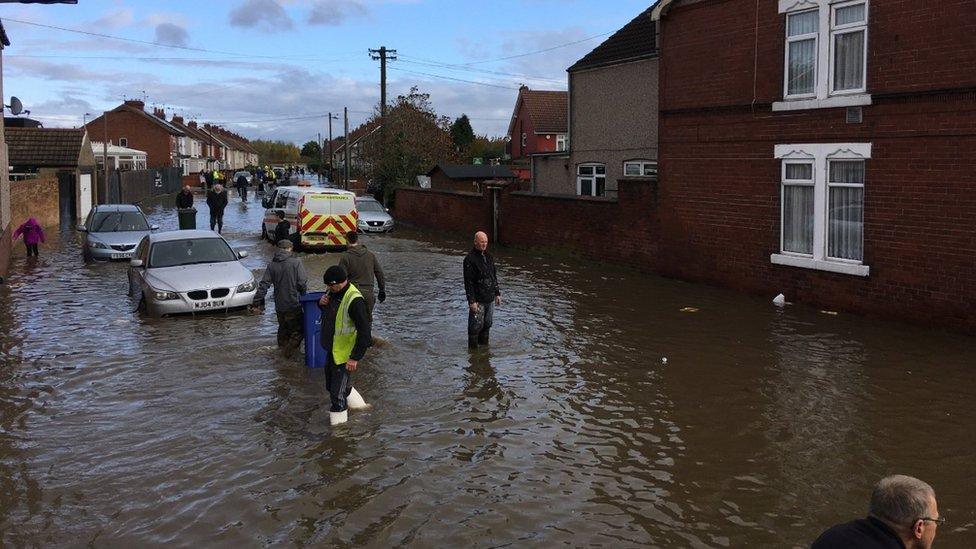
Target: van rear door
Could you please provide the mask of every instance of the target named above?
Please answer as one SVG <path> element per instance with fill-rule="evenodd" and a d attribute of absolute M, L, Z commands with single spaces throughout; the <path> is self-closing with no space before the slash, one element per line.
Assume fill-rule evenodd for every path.
<path fill-rule="evenodd" d="M 347 245 L 346 233 L 357 230 L 358 214 L 355 209 L 354 197 L 350 194 L 340 193 L 316 193 L 304 195 L 299 208 L 300 238 L 303 246 L 312 247 L 343 247 Z"/>

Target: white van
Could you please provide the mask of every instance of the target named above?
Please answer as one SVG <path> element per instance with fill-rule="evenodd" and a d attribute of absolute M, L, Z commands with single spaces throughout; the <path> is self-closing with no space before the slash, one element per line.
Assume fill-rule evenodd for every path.
<path fill-rule="evenodd" d="M 346 237 L 347 232 L 356 231 L 359 217 L 353 192 L 343 190 L 300 186 L 283 186 L 277 188 L 263 200 L 263 204 L 266 208 L 262 225 L 262 238 L 268 238 L 272 235 L 279 220 L 276 212 L 281 209 L 291 226 L 290 231 L 294 242 L 301 248 L 333 249 L 346 247 L 348 243 Z"/>

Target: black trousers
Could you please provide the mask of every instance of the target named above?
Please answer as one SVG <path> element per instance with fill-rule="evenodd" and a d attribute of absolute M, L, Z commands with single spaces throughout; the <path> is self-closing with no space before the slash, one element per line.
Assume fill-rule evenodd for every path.
<path fill-rule="evenodd" d="M 276 312 L 277 319 L 279 324 L 277 334 L 277 344 L 284 352 L 286 356 L 291 357 L 299 349 L 303 336 L 303 313 L 302 309 L 297 309 L 292 311 Z"/>
<path fill-rule="evenodd" d="M 210 224 L 211 230 L 214 230 L 214 226 L 218 227 L 217 231 L 218 233 L 222 232 L 224 211 L 217 212 L 211 211 L 210 214 Z"/>
<path fill-rule="evenodd" d="M 326 349 L 327 357 L 325 368 L 327 390 L 330 394 L 331 403 L 330 412 L 340 412 L 347 409 L 347 398 L 352 389 L 351 382 L 351 375 L 346 368 L 345 364 L 340 365 L 336 365 L 333 359 L 331 350 Z"/>
<path fill-rule="evenodd" d="M 494 302 L 479 303 L 478 312 L 472 312 L 469 308 L 468 321 L 468 332 L 469 338 L 487 338 L 490 329 L 493 323 L 493 316 Z"/>
<path fill-rule="evenodd" d="M 38 257 L 38 245 L 36 244 L 26 244 L 25 242 L 25 244 L 27 251 L 27 256 L 29 257 L 31 256 Z"/>

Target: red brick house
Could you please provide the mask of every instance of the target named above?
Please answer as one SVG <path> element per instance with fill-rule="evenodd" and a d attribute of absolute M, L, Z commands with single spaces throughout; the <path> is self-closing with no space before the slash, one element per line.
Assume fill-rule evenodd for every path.
<path fill-rule="evenodd" d="M 660 45 L 659 132 L 659 270 L 667 275 L 726 286 L 826 307 L 976 331 L 976 44 L 971 2 L 902 2 L 870 0 L 729 0 L 723 1 L 661 0 L 653 9 Z"/>
<path fill-rule="evenodd" d="M 144 110 L 144 102 L 139 100 L 126 100 L 123 104 L 108 112 L 106 130 L 105 114 L 89 121 L 86 127 L 90 135 L 100 141 L 106 138 L 114 144 L 147 152 L 147 168 L 154 168 L 180 166 L 179 139 L 186 134 L 160 116 L 149 113 Z"/>
<path fill-rule="evenodd" d="M 523 85 L 520 89 L 508 130 L 508 152 L 512 160 L 518 160 L 532 154 L 568 150 L 568 91 L 554 91 L 532 90 Z"/>

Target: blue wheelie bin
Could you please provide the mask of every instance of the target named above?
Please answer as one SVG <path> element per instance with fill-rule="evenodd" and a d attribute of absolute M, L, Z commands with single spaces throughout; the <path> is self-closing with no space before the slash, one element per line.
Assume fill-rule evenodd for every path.
<path fill-rule="evenodd" d="M 305 348 L 305 365 L 310 368 L 324 368 L 326 361 L 326 351 L 321 344 L 321 312 L 318 306 L 318 301 L 325 292 L 312 292 L 299 297 L 303 309 Z"/>

